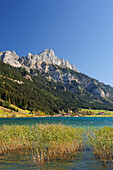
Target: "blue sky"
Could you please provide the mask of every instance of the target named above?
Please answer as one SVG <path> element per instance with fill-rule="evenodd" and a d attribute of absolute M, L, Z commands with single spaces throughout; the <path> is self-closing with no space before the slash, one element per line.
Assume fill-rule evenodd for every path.
<path fill-rule="evenodd" d="M 45 49 L 52 48 L 57 56 L 66 60 L 75 65 L 79 71 L 90 76 L 99 80 L 100 81 L 113 86 L 113 0 L 0 0 L 0 51 L 10 50 L 14 50 L 19 56 L 26 56 L 29 51 L 33 54 L 37 54 L 41 52 Z"/>

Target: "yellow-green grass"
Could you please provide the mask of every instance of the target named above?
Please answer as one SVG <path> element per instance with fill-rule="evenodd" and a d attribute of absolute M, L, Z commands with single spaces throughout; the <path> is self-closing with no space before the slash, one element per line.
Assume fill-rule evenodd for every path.
<path fill-rule="evenodd" d="M 80 109 L 86 113 L 87 111 L 93 113 L 98 114 L 100 112 L 104 112 L 105 115 L 85 115 L 87 116 L 91 117 L 89 116 L 94 117 L 113 117 L 113 111 L 104 110 L 100 110 L 88 109 Z"/>
<path fill-rule="evenodd" d="M 85 117 L 113 117 L 113 115 L 108 115 L 110 114 L 106 115 L 108 114 L 104 115 L 85 115 Z"/>
<path fill-rule="evenodd" d="M 105 127 L 98 129 L 94 129 L 91 131 L 90 132 L 88 135 L 89 137 L 89 141 L 93 149 L 94 154 L 100 158 L 101 158 L 101 159 L 105 164 L 108 160 L 109 161 L 113 162 L 113 127 Z"/>
<path fill-rule="evenodd" d="M 11 109 L 3 107 L 4 106 L 0 106 L 0 118 L 4 118 L 15 117 L 33 117 L 42 116 L 46 116 L 45 113 L 44 113 L 40 111 L 38 111 L 39 115 L 38 115 L 34 112 L 32 110 L 32 114 L 28 114 L 31 112 L 28 110 L 24 110 L 12 104 L 10 104 L 8 105 L 16 110 L 17 110 L 19 111 L 15 111 Z"/>
<path fill-rule="evenodd" d="M 30 117 L 34 115 L 30 115 L 29 112 L 30 111 L 23 110 L 13 105 L 10 106 L 12 106 L 16 109 L 18 109 L 18 112 L 15 111 L 4 107 L 0 106 L 0 118 L 4 118 L 13 117 Z"/>
<path fill-rule="evenodd" d="M 19 112 L 22 112 L 27 114 L 31 111 L 27 110 L 24 110 L 12 104 L 10 104 L 10 106 L 16 109 L 18 109 Z"/>
<path fill-rule="evenodd" d="M 27 125 L 4 125 L 0 127 L 0 153 L 1 155 L 14 154 L 25 154 L 28 160 L 33 163 L 37 164 L 45 162 L 52 160 L 61 159 L 66 159 L 74 156 L 78 153 L 79 149 L 82 149 L 83 145 L 83 140 L 82 136 L 83 132 L 83 129 L 76 129 L 71 127 L 67 127 L 64 125 L 59 124 L 57 125 L 51 125 L 47 124 L 47 125 L 38 124 L 35 126 L 31 127 Z"/>

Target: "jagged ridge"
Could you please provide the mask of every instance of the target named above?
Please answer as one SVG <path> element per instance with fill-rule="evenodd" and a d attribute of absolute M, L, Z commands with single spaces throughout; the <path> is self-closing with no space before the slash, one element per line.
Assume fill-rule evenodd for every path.
<path fill-rule="evenodd" d="M 71 64 L 66 60 L 66 61 L 57 57 L 52 49 L 46 49 L 46 50 L 38 55 L 37 54 L 33 55 L 30 53 L 28 53 L 27 57 L 19 57 L 13 50 L 12 52 L 10 51 L 0 52 L 0 59 L 5 63 L 7 63 L 15 67 L 24 67 L 28 70 L 32 68 L 33 69 L 43 70 L 42 69 L 41 63 L 42 64 L 44 62 L 50 64 L 58 65 L 64 67 L 69 68 L 75 71 L 78 71 L 75 66 Z"/>

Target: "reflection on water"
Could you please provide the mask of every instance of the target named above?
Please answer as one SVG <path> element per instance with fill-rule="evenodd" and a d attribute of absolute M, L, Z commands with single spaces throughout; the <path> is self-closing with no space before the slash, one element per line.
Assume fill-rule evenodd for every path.
<path fill-rule="evenodd" d="M 33 166 L 29 165 L 25 160 L 18 160 L 18 158 L 3 158 L 3 159 L 0 164 L 0 170 L 22 170 L 26 169 L 31 170 L 31 169 L 38 170 L 67 170 L 65 169 L 71 170 L 75 170 L 73 169 L 79 170 L 83 170 L 81 169 L 88 170 L 106 170 L 105 166 L 103 165 L 102 164 L 100 160 L 95 157 L 91 151 L 87 149 L 88 150 L 83 151 L 78 154 L 74 160 L 68 161 L 58 162 L 42 164 L 43 165 Z M 108 168 L 111 169 L 113 168 Z"/>
<path fill-rule="evenodd" d="M 48 165 L 48 168 L 45 166 L 46 167 L 42 166 L 41 168 L 42 170 L 49 169 L 53 170 L 52 169 L 56 170 L 59 169 L 63 170 L 68 169 L 68 170 L 71 169 L 71 170 L 75 169 L 79 170 L 80 169 L 95 170 L 95 166 L 97 170 L 101 170 L 102 168 L 102 170 L 106 169 L 106 168 L 102 166 L 101 162 L 99 160 L 95 159 L 95 157 L 90 150 L 86 150 L 80 153 L 75 157 L 77 158 L 73 160 L 68 162 L 60 163 L 59 164 L 57 163 Z"/>
<path fill-rule="evenodd" d="M 38 167 L 29 165 L 27 162 L 23 157 L 9 157 L 11 156 L 0 157 L 0 170 L 32 170 L 30 169 L 39 170 L 47 170 L 45 169 L 52 170 L 67 170 L 65 169 L 71 170 L 75 170 L 73 169 L 80 170 L 78 169 L 83 170 L 81 169 L 88 170 L 102 170 L 106 169 L 105 166 L 103 166 L 99 158 L 98 160 L 91 151 L 87 149 L 82 152 L 79 153 L 74 160 L 61 162 L 48 163 L 37 166 Z M 8 125 L 13 124 L 17 124 L 21 125 L 26 124 L 31 125 L 35 125 L 36 123 L 49 124 L 55 123 L 56 124 L 61 123 L 68 126 L 77 127 L 82 127 L 86 128 L 90 127 L 94 127 L 96 128 L 106 126 L 112 126 L 113 128 L 113 117 L 111 118 L 103 118 L 105 117 L 100 118 L 96 118 L 78 117 L 79 118 L 73 117 L 56 117 L 58 118 L 50 117 L 46 117 L 41 118 L 0 118 L 0 125 L 6 124 Z M 113 169 L 113 168 L 109 168 L 109 169 Z M 113 167 L 113 162 L 112 165 Z"/>

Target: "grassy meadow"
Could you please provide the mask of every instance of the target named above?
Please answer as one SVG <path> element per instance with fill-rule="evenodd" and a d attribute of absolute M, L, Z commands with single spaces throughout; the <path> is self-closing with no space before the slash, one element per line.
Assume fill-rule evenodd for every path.
<path fill-rule="evenodd" d="M 17 108 L 17 107 L 13 105 L 14 108 L 18 109 L 18 112 L 11 109 L 10 109 L 0 106 L 0 118 L 10 118 L 13 117 L 11 118 L 16 117 L 29 117 L 33 115 L 29 115 L 29 111 L 20 109 L 21 108 Z"/>
<path fill-rule="evenodd" d="M 87 114 L 86 116 L 89 117 L 113 117 L 113 111 L 104 110 L 100 110 L 88 109 L 81 109 L 81 111 L 87 113 L 87 112 L 92 114 L 90 115 Z M 105 112 L 104 113 L 103 115 L 99 115 L 97 114 L 101 112 Z"/>
<path fill-rule="evenodd" d="M 18 107 L 14 105 L 7 101 L 0 99 L 0 118 L 9 118 L 24 117 L 35 117 L 39 116 L 37 117 L 46 116 L 45 113 L 39 110 L 38 111 L 38 112 L 31 111 L 29 110 L 25 110 Z"/>

